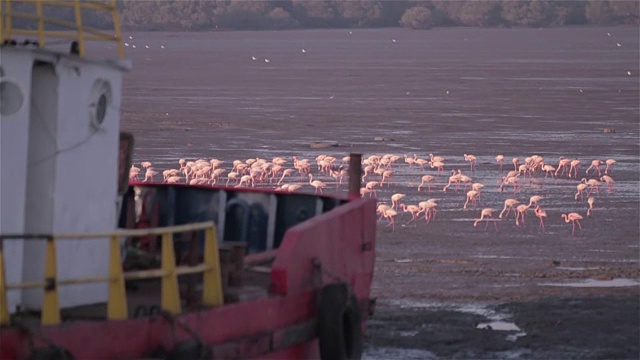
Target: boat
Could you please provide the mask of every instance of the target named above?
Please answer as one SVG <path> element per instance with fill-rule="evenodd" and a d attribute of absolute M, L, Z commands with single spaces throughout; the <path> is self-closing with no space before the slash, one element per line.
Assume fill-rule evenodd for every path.
<path fill-rule="evenodd" d="M 376 305 L 371 293 L 375 256 L 376 216 L 374 199 L 360 197 L 361 154 L 351 154 L 349 165 L 349 194 L 298 193 L 248 187 L 149 183 L 129 180 L 135 138 L 120 130 L 121 83 L 133 64 L 125 58 L 116 1 L 20 1 L 0 0 L 0 166 L 0 359 L 360 359 L 366 324 Z M 82 18 L 89 12 L 102 12 L 113 19 L 113 28 L 106 31 L 87 27 Z M 93 41 L 104 41 L 117 57 L 90 56 Z M 65 12 L 75 14 L 75 22 L 53 17 Z"/>

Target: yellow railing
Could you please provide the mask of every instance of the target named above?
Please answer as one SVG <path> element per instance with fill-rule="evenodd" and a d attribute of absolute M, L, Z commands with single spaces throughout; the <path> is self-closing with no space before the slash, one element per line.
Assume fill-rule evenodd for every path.
<path fill-rule="evenodd" d="M 203 285 L 202 304 L 206 306 L 217 306 L 223 304 L 221 273 L 215 225 L 213 221 L 169 227 L 131 230 L 119 230 L 109 233 L 73 234 L 61 234 L 53 236 L 32 236 L 20 235 L 0 236 L 0 325 L 8 325 L 10 321 L 7 298 L 7 291 L 13 289 L 44 288 L 44 293 L 41 317 L 42 324 L 59 324 L 61 320 L 58 292 L 58 285 L 109 282 L 109 294 L 107 306 L 107 318 L 113 320 L 128 318 L 125 280 L 161 278 L 161 309 L 176 315 L 181 312 L 181 303 L 177 275 L 203 273 Z M 100 238 L 110 238 L 109 276 L 99 277 L 57 280 L 55 244 L 57 239 L 97 239 Z M 7 284 L 2 247 L 3 239 L 24 239 L 35 238 L 46 239 L 46 250 L 44 280 L 40 281 Z M 156 269 L 126 272 L 122 270 L 120 237 L 135 237 L 161 234 L 162 247 L 161 254 L 161 269 Z M 201 230 L 205 231 L 204 262 L 198 265 L 176 267 L 176 263 L 173 242 L 173 234 Z"/>
<path fill-rule="evenodd" d="M 32 36 L 38 36 L 38 47 L 44 47 L 47 38 L 59 38 L 76 39 L 78 46 L 78 53 L 82 58 L 85 54 L 85 40 L 100 40 L 117 42 L 119 58 L 124 58 L 124 48 L 121 33 L 118 10 L 116 0 L 100 1 L 92 0 L 0 0 L 0 43 L 11 39 L 13 34 Z M 105 11 L 111 12 L 114 32 L 110 33 L 83 25 L 82 10 Z M 51 7 L 62 7 L 73 8 L 74 12 L 75 22 L 71 22 L 51 17 L 44 16 L 44 6 Z M 19 28 L 15 27 L 13 22 L 17 19 L 23 19 L 37 23 L 37 29 Z M 35 7 L 35 14 L 14 12 L 15 4 L 27 4 Z M 46 29 L 47 25 L 53 25 L 67 29 L 70 31 L 56 31 Z"/>

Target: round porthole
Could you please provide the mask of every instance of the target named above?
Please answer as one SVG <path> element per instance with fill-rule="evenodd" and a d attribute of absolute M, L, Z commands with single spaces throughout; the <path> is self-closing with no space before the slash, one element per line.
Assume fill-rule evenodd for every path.
<path fill-rule="evenodd" d="M 98 129 L 103 126 L 107 113 L 108 108 L 111 102 L 111 89 L 109 83 L 103 80 L 96 80 L 92 88 L 89 107 L 91 124 L 94 128 Z"/>
<path fill-rule="evenodd" d="M 8 81 L 0 81 L 0 114 L 6 116 L 11 115 L 15 113 L 21 109 L 24 100 L 22 92 L 19 87 L 14 82 Z"/>

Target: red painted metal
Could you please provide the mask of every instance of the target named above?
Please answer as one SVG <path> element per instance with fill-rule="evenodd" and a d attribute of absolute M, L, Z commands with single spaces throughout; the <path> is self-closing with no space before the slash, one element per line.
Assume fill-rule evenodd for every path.
<path fill-rule="evenodd" d="M 361 303 L 369 301 L 375 254 L 375 201 L 370 199 L 355 199 L 326 213 L 308 220 L 288 230 L 275 256 L 271 274 L 271 294 L 266 297 L 183 314 L 174 319 L 198 334 L 203 342 L 212 348 L 215 357 L 225 357 L 267 359 L 295 359 L 319 357 L 314 325 L 319 285 L 343 281 L 350 283 Z M 160 348 L 171 349 L 177 342 L 191 339 L 190 333 L 163 317 L 115 321 L 71 322 L 56 326 L 40 326 L 33 331 L 40 336 L 30 336 L 35 346 L 47 345 L 42 339 L 68 350 L 78 359 L 118 359 L 143 357 Z M 14 326 L 0 329 L 0 359 L 18 359 L 28 357 L 31 351 L 31 342 L 26 332 Z M 320 284 L 315 280 L 321 270 Z"/>

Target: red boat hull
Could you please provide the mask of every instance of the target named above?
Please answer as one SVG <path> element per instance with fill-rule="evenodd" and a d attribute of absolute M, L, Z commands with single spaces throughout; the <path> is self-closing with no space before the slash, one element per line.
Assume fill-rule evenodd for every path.
<path fill-rule="evenodd" d="M 179 342 L 193 340 L 192 331 L 212 352 L 214 358 L 259 359 L 274 359 L 319 358 L 316 328 L 319 291 L 323 285 L 339 282 L 350 284 L 360 304 L 363 320 L 367 317 L 375 254 L 375 200 L 356 199 L 289 229 L 277 251 L 271 270 L 270 294 L 266 297 L 178 315 L 173 319 L 161 316 L 117 321 L 74 321 L 55 326 L 38 326 L 30 332 L 14 326 L 0 329 L 0 359 L 19 359 L 28 357 L 34 348 L 53 344 L 68 350 L 76 359 L 116 359 L 148 357 L 162 349 L 171 350 Z"/>

